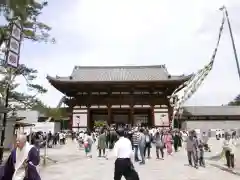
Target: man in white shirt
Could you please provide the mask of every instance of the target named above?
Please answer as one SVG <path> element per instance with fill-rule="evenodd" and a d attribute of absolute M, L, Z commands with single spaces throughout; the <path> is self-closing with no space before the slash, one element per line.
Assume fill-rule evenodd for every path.
<path fill-rule="evenodd" d="M 61 131 L 59 134 L 60 145 L 61 144 L 65 143 L 63 141 L 64 136 L 63 138 L 63 133 Z"/>
<path fill-rule="evenodd" d="M 131 161 L 131 158 L 133 154 L 131 142 L 129 139 L 124 137 L 124 131 L 123 129 L 119 129 L 118 131 L 119 139 L 115 144 L 114 148 L 114 152 L 117 158 L 115 162 L 114 180 L 121 180 L 121 177 L 124 176 L 126 180 L 139 180 L 139 178 L 138 174 L 135 170 L 133 165 Z"/>

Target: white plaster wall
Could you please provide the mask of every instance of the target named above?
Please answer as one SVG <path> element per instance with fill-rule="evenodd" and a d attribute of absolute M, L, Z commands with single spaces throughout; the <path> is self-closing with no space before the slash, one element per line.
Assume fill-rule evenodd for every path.
<path fill-rule="evenodd" d="M 240 120 L 238 121 L 235 120 L 233 121 L 230 120 L 226 121 L 221 120 L 217 121 L 218 120 L 210 121 L 201 121 L 198 120 L 194 121 L 186 121 L 182 123 L 182 128 L 185 129 L 199 129 L 205 131 L 203 130 L 216 129 L 224 129 L 226 130 L 231 129 L 240 129 Z"/>
<path fill-rule="evenodd" d="M 29 133 L 31 132 L 29 131 L 36 132 L 40 131 L 44 132 L 48 132 L 51 131 L 52 133 L 59 132 L 61 130 L 60 127 L 60 122 L 37 122 L 39 123 L 34 123 L 35 126 L 31 127 L 24 127 L 24 133 L 30 134 Z"/>
<path fill-rule="evenodd" d="M 73 121 L 72 125 L 73 127 L 77 127 L 78 125 L 79 122 L 79 126 L 82 127 L 87 127 L 87 110 L 76 110 L 78 111 L 73 110 L 72 121 Z"/>
<path fill-rule="evenodd" d="M 165 112 L 157 112 L 160 110 L 154 110 L 154 116 L 155 126 L 168 126 L 169 124 L 169 118 L 167 110 L 165 110 Z"/>

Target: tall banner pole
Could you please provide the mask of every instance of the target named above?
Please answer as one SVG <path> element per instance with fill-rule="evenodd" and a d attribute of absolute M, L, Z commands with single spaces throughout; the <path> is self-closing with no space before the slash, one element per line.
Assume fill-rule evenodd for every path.
<path fill-rule="evenodd" d="M 219 29 L 218 37 L 216 45 L 210 60 L 210 62 L 201 69 L 195 74 L 193 74 L 191 78 L 187 81 L 178 87 L 172 94 L 169 98 L 170 105 L 172 106 L 174 111 L 173 113 L 172 122 L 174 122 L 174 120 L 179 113 L 181 109 L 182 109 L 184 104 L 188 99 L 192 97 L 192 96 L 199 88 L 202 84 L 203 82 L 211 71 L 213 66 L 218 49 L 223 30 L 224 25 L 226 17 L 225 13 L 223 11 L 223 16 L 220 28 Z M 173 123 L 172 126 L 174 126 Z M 240 75 L 240 70 L 239 73 Z"/>
<path fill-rule="evenodd" d="M 229 18 L 229 15 L 226 7 L 224 6 L 221 8 L 219 9 L 225 13 L 225 14 L 229 29 L 231 40 L 234 53 L 236 64 L 239 78 L 240 81 L 240 67 L 237 54 L 235 43 L 232 30 Z"/>
<path fill-rule="evenodd" d="M 6 43 L 7 45 L 5 54 L 4 65 L 5 66 L 10 68 L 10 71 L 8 76 L 8 80 L 6 84 L 5 91 L 5 107 L 8 108 L 9 104 L 9 95 L 12 82 L 12 76 L 14 72 L 18 69 L 20 53 L 20 50 L 22 38 L 22 25 L 20 19 L 14 19 L 9 25 L 9 29 L 10 29 L 8 38 L 7 39 Z M 7 124 L 7 113 L 4 113 L 2 127 L 3 125 L 2 133 L 1 131 L 0 150 L 0 165 L 3 161 L 4 144 L 5 136 L 5 131 Z"/>

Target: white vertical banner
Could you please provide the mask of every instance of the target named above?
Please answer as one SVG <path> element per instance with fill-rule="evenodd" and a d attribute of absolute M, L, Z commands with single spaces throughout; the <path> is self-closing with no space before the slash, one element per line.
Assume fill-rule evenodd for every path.
<path fill-rule="evenodd" d="M 22 32 L 22 27 L 20 21 L 21 20 L 16 20 L 11 23 L 11 30 L 9 38 L 7 45 L 7 50 L 6 61 L 7 65 L 8 65 L 14 68 L 17 68 L 19 64 L 20 48 L 21 44 Z"/>

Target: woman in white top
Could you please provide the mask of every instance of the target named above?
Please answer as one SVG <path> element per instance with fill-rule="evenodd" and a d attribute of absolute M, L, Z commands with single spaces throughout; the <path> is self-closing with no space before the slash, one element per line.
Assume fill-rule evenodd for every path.
<path fill-rule="evenodd" d="M 91 150 L 93 142 L 94 142 L 90 132 L 86 132 L 84 138 L 84 144 L 86 156 L 91 157 L 92 157 L 91 152 Z"/>
<path fill-rule="evenodd" d="M 232 139 L 230 134 L 228 133 L 225 134 L 225 139 L 223 143 L 223 149 L 225 153 L 225 156 L 227 163 L 228 168 L 234 168 L 234 160 L 235 162 L 234 156 L 236 149 L 236 143 L 235 139 Z"/>

